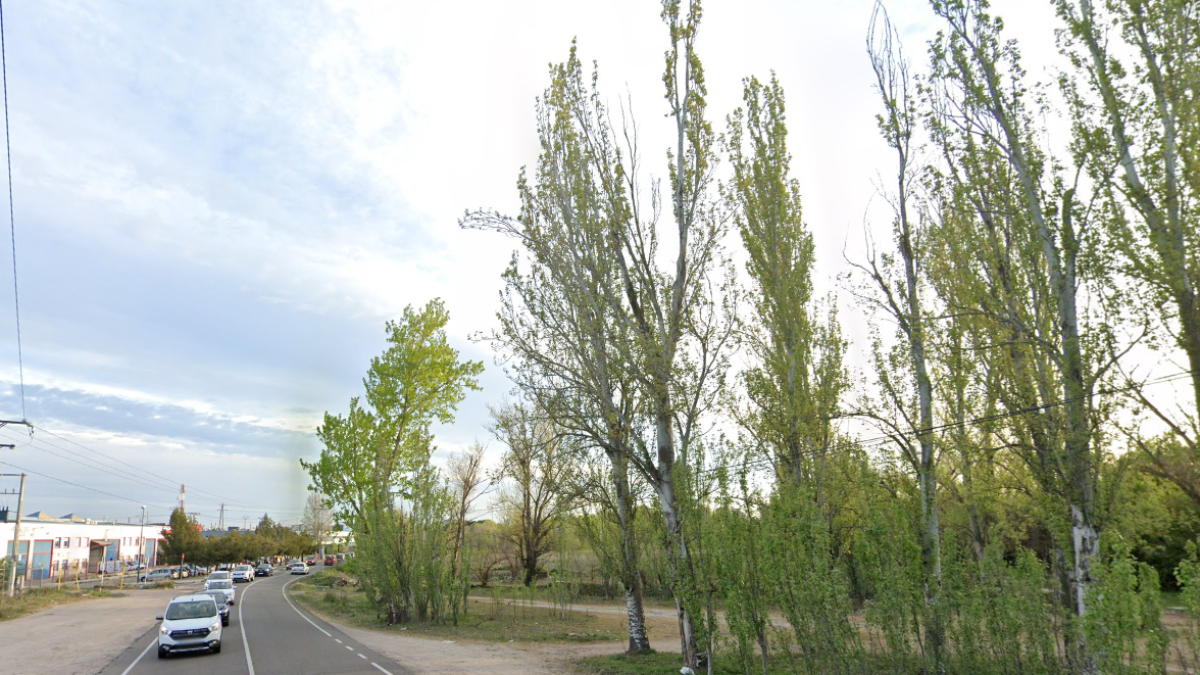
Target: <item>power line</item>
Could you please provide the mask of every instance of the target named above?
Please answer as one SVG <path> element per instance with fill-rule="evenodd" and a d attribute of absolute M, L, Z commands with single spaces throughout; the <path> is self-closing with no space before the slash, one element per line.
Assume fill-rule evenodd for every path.
<path fill-rule="evenodd" d="M 55 433 L 42 427 L 30 425 L 35 429 L 90 452 L 107 460 L 118 463 L 174 485 L 180 485 L 185 481 L 177 481 L 144 469 L 128 462 L 104 454 L 78 442 Z M 216 493 L 193 487 L 193 491 L 217 499 L 241 505 L 248 508 L 255 508 L 243 502 Z"/>
<path fill-rule="evenodd" d="M 114 498 L 138 504 L 142 504 L 143 502 L 95 488 L 34 471 L 6 462 L 0 461 L 0 465 L 8 466 L 30 474 L 35 475 L 68 485 L 105 495 Z M 169 508 L 159 504 L 146 503 L 157 508 L 164 509 Z"/>
<path fill-rule="evenodd" d="M 16 247 L 15 238 L 15 225 L 12 183 L 11 143 L 10 139 L 7 88 L 6 53 L 4 38 L 2 0 L 0 0 L 0 71 L 2 71 L 5 121 L 5 128 L 9 207 L 10 213 L 10 232 L 13 268 L 14 290 L 14 302 L 15 312 L 22 414 L 22 420 L 26 419 L 25 392 L 23 372 L 23 358 L 20 321 Z"/>
<path fill-rule="evenodd" d="M 30 446 L 41 451 L 64 460 L 73 462 L 91 470 L 97 471 L 145 486 L 169 492 L 174 492 L 176 488 L 145 481 L 133 476 L 116 472 L 111 470 L 98 462 L 83 457 L 76 452 L 74 457 L 58 453 L 48 447 L 37 447 L 35 443 L 49 444 L 39 438 L 29 439 Z M 63 449 L 65 453 L 71 451 Z"/>
<path fill-rule="evenodd" d="M 69 439 L 45 430 L 40 429 L 44 432 L 94 453 L 103 459 L 117 462 L 159 478 L 163 483 L 152 482 L 139 476 L 122 473 L 120 469 L 88 457 L 38 436 L 34 436 L 27 440 L 19 435 L 9 437 L 15 440 L 25 440 L 30 447 L 61 459 L 73 462 L 81 466 L 145 486 L 173 493 L 177 492 L 178 484 L 169 479 L 143 470 L 136 466 L 115 458 L 108 457 L 94 450 Z M 283 509 L 250 504 L 243 502 L 233 502 L 241 506 L 231 506 L 228 510 L 259 511 L 282 513 L 300 513 L 299 509 Z M 212 497 L 227 499 L 213 493 L 193 487 L 191 491 Z M 56 453 L 50 447 L 74 456 L 67 456 Z M 201 513 L 205 518 L 212 518 L 213 514 Z"/>

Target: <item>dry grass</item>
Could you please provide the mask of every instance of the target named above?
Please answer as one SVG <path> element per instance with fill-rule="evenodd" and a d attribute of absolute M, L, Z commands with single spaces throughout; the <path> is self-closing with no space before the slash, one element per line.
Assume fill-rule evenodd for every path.
<path fill-rule="evenodd" d="M 27 590 L 13 598 L 0 597 L 0 621 L 5 621 L 36 613 L 57 606 L 95 598 L 114 597 L 119 595 L 105 589 L 92 589 L 81 591 L 77 591 L 73 589 L 40 588 Z"/>
<path fill-rule="evenodd" d="M 290 590 L 292 596 L 310 610 L 356 627 L 398 631 L 418 636 L 497 642 L 518 642 L 537 643 L 546 642 L 583 643 L 624 640 L 627 634 L 623 615 L 609 613 L 595 614 L 584 611 L 568 611 L 564 614 L 552 608 L 499 603 L 491 606 L 481 603 L 471 603 L 465 616 L 459 617 L 457 624 L 445 624 L 434 622 L 414 622 L 404 626 L 390 626 L 381 621 L 375 609 L 362 592 L 354 586 L 328 585 L 330 578 L 314 578 L 291 585 Z M 663 620 L 649 620 L 648 629 L 652 638 L 670 638 L 674 629 L 672 622 Z"/>

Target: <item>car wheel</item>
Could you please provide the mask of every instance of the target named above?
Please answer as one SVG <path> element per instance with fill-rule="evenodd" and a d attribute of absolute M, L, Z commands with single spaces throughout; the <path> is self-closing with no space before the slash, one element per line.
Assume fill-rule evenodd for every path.
<path fill-rule="evenodd" d="M 223 619 L 222 617 L 222 624 L 224 627 L 228 627 L 230 623 L 230 619 L 228 617 L 224 617 Z"/>
<path fill-rule="evenodd" d="M 169 653 L 165 648 L 161 647 L 158 650 L 158 659 L 166 659 Z"/>
<path fill-rule="evenodd" d="M 222 644 L 218 643 L 212 647 L 211 650 L 213 654 L 219 654 L 221 651 L 221 645 Z"/>

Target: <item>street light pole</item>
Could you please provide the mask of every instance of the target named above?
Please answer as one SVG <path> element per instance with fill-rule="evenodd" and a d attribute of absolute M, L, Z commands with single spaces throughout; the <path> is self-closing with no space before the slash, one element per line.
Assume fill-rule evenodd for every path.
<path fill-rule="evenodd" d="M 139 569 L 136 578 L 140 578 L 140 576 L 148 574 L 148 570 L 144 564 L 145 560 L 145 550 L 144 527 L 145 523 L 146 505 L 141 505 L 141 522 L 139 538 Z"/>

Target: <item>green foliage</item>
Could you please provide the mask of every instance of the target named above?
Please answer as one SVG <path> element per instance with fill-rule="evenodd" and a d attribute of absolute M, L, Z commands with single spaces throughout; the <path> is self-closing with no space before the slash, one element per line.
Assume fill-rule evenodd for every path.
<path fill-rule="evenodd" d="M 388 349 L 372 360 L 364 383 L 365 405 L 355 396 L 347 416 L 326 414 L 317 434 L 325 446 L 317 462 L 300 461 L 311 477 L 314 489 L 339 509 L 338 518 L 351 525 L 362 562 L 362 584 L 387 623 L 403 623 L 415 619 L 453 620 L 464 600 L 460 581 L 454 578 L 449 529 L 453 504 L 444 480 L 429 463 L 434 449 L 430 426 L 435 422 L 448 423 L 468 390 L 478 389 L 476 378 L 484 370 L 481 362 L 461 361 L 457 351 L 449 345 L 445 329 L 449 316 L 441 300 L 433 300 L 421 311 L 407 306 L 400 320 L 386 323 Z"/>
<path fill-rule="evenodd" d="M 172 511 L 169 528 L 163 532 L 162 556 L 167 563 L 176 565 L 180 564 L 181 560 L 199 563 L 205 549 L 205 541 L 199 530 L 199 525 L 186 514 L 183 509 L 177 507 Z"/>
<path fill-rule="evenodd" d="M 1162 623 L 1162 606 L 1158 575 L 1150 565 L 1133 560 L 1125 544 L 1117 544 L 1105 562 L 1097 567 L 1095 585 L 1087 600 L 1090 606 L 1084 620 L 1084 633 L 1103 673 L 1109 675 L 1162 673 L 1165 669 L 1169 637 Z"/>

